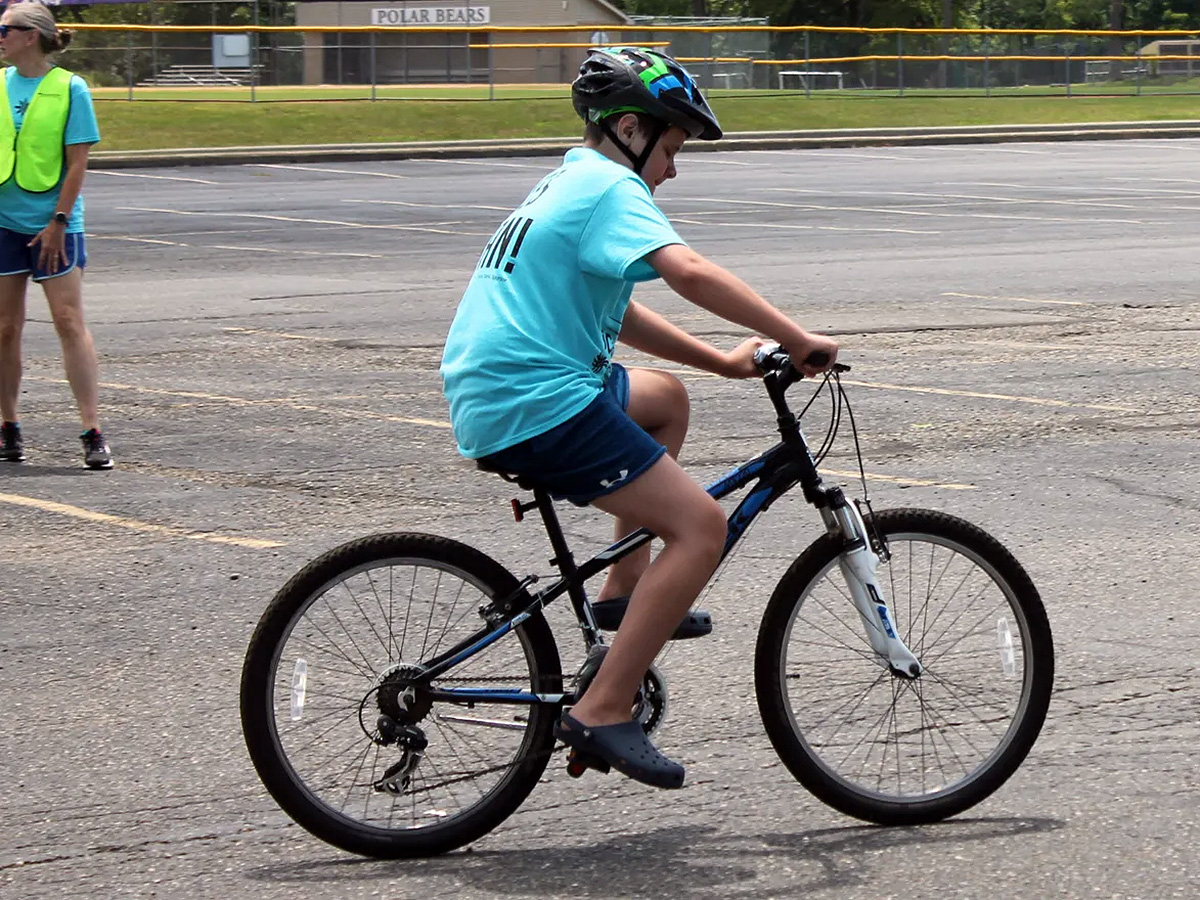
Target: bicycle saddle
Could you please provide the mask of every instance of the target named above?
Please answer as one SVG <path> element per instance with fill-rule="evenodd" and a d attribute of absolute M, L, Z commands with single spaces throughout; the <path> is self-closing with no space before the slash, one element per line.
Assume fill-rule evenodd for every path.
<path fill-rule="evenodd" d="M 526 476 L 519 476 L 502 468 L 491 464 L 483 459 L 475 460 L 478 469 L 482 471 L 497 474 L 506 481 L 516 484 L 524 490 L 533 491 L 539 487 L 536 482 L 533 481 Z"/>

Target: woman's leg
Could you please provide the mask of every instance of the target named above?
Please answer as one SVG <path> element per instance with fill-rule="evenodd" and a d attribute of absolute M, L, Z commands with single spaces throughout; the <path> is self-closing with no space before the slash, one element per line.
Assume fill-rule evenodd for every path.
<path fill-rule="evenodd" d="M 726 536 L 726 521 L 723 509 L 666 454 L 630 484 L 593 501 L 593 505 L 625 521 L 651 528 L 663 541 L 665 546 L 636 583 L 626 614 L 597 675 L 570 714 L 584 725 L 595 726 L 629 722 L 634 698 L 645 673 L 719 563 Z"/>
<path fill-rule="evenodd" d="M 672 459 L 677 459 L 688 428 L 690 410 L 687 389 L 677 377 L 659 370 L 628 368 L 629 400 L 627 411 L 630 418 L 664 446 Z M 600 601 L 630 595 L 650 563 L 651 548 L 649 543 L 612 566 L 596 599 Z M 614 539 L 619 539 L 639 528 L 648 526 L 647 522 L 618 515 L 614 524 Z M 686 613 L 686 607 L 679 615 Z"/>
<path fill-rule="evenodd" d="M 76 268 L 64 275 L 41 281 L 62 347 L 65 372 L 78 406 L 83 430 L 99 429 L 98 414 L 98 363 L 93 340 L 85 324 L 82 305 L 82 271 Z"/>
<path fill-rule="evenodd" d="M 22 370 L 21 340 L 26 313 L 26 294 L 27 274 L 0 276 L 0 418 L 7 422 L 18 422 L 18 401 Z"/>

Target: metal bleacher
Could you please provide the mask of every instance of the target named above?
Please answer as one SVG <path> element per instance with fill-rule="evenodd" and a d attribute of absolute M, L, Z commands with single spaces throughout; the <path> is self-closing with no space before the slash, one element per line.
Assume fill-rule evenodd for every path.
<path fill-rule="evenodd" d="M 234 67 L 220 68 L 210 65 L 180 65 L 168 66 L 150 79 L 141 82 L 137 85 L 143 87 L 166 86 L 247 86 L 251 84 L 255 68 L 261 69 L 263 67 Z"/>

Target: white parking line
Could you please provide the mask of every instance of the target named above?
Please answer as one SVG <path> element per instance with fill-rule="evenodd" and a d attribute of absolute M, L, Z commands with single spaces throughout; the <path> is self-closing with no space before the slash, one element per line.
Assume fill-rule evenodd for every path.
<path fill-rule="evenodd" d="M 553 164 L 541 165 L 501 162 L 489 160 L 443 159 L 414 159 L 409 162 L 449 164 L 454 165 L 513 168 L 524 169 L 534 169 L 548 172 L 559 166 L 557 161 Z"/>
<path fill-rule="evenodd" d="M 1112 223 L 1127 224 L 1146 224 L 1139 220 L 1105 219 L 1090 217 L 1085 219 L 992 213 L 961 213 L 941 212 L 903 208 L 832 205 L 743 200 L 736 200 L 725 198 L 689 198 L 690 202 L 720 203 L 834 212 L 867 212 L 883 214 L 962 219 L 993 219 L 998 220 L 1058 222 L 1080 224 Z M 781 188 L 767 188 L 771 191 L 810 192 L 806 190 Z M 855 230 L 869 231 L 876 229 L 864 228 Z M 820 191 L 811 191 L 811 193 L 827 193 Z"/>
<path fill-rule="evenodd" d="M 455 209 L 469 209 L 491 211 L 511 212 L 512 206 L 496 206 L 465 204 L 445 204 L 425 203 L 410 201 L 374 199 L 343 198 L 341 202 L 348 203 L 386 205 L 410 208 L 420 208 L 444 210 Z"/>
<path fill-rule="evenodd" d="M 165 208 L 117 207 L 118 211 L 127 211 L 148 212 L 187 216 L 223 218 L 240 218 L 367 229 L 409 231 L 413 231 L 462 236 L 463 232 L 448 230 L 442 226 L 471 224 L 457 221 L 429 223 L 420 225 L 374 224 L 300 217 L 272 215 L 255 213 L 219 212 L 176 210 Z"/>
<path fill-rule="evenodd" d="M 410 176 L 398 174 L 315 166 L 280 164 L 243 164 L 247 168 L 264 168 L 336 174 L 345 174 L 396 179 L 406 179 Z"/>
<path fill-rule="evenodd" d="M 762 230 L 792 230 L 867 233 L 892 233 L 918 235 L 938 235 L 941 231 L 877 227 L 839 226 L 825 226 L 790 224 L 772 222 L 768 223 L 758 222 L 726 222 L 707 220 L 695 220 L 671 215 L 668 220 L 674 223 L 701 226 L 739 228 L 756 228 Z"/>
<path fill-rule="evenodd" d="M 1136 219 L 1114 219 L 1090 217 L 1086 219 L 1024 215 L 1011 215 L 988 213 L 944 213 L 928 211 L 917 211 L 879 207 L 813 206 L 814 209 L 883 212 L 912 215 L 943 216 L 959 218 L 988 218 L 1033 221 L 1067 222 L 1083 224 L 1093 224 L 1097 223 L 1142 225 L 1147 223 Z M 890 191 L 840 191 L 838 196 L 856 196 L 877 197 L 892 196 L 921 198 L 935 201 L 944 200 L 982 201 L 986 203 L 1064 205 L 1082 209 L 1091 208 L 1092 204 L 1075 200 L 1065 200 L 1010 198 L 979 195 L 943 194 L 924 192 Z M 773 192 L 816 194 L 826 195 L 830 192 L 814 189 L 788 188 L 768 188 Z M 1118 208 L 1138 208 L 1114 204 L 1093 204 L 1100 206 L 1112 205 Z"/>
<path fill-rule="evenodd" d="M 353 252 L 325 251 L 304 250 L 289 248 L 276 248 L 230 245 L 207 245 L 212 249 L 242 251 L 254 253 L 267 253 L 289 255 L 306 255 L 326 257 L 345 257 L 379 259 L 385 258 L 384 255 Z"/>
<path fill-rule="evenodd" d="M 140 173 L 121 172 L 98 169 L 88 169 L 88 176 L 96 175 L 116 177 L 137 178 L 160 180 L 168 180 L 209 185 L 221 185 L 221 182 L 178 176 L 169 176 Z"/>

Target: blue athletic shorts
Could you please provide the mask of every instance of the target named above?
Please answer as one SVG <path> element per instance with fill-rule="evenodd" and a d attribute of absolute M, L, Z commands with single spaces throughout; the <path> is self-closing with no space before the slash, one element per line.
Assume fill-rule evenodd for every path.
<path fill-rule="evenodd" d="M 631 482 L 648 470 L 667 450 L 630 418 L 626 411 L 629 401 L 629 379 L 624 367 L 613 363 L 603 391 L 580 413 L 546 432 L 483 458 L 481 462 L 491 467 L 521 476 L 548 490 L 554 498 L 582 506 Z"/>
<path fill-rule="evenodd" d="M 66 266 L 59 260 L 59 269 L 53 273 L 39 266 L 40 245 L 29 247 L 29 242 L 36 236 L 0 228 L 0 275 L 32 274 L 32 281 L 39 282 L 64 275 L 78 267 L 81 271 L 87 264 L 84 233 L 66 233 L 64 247 L 67 257 Z"/>

